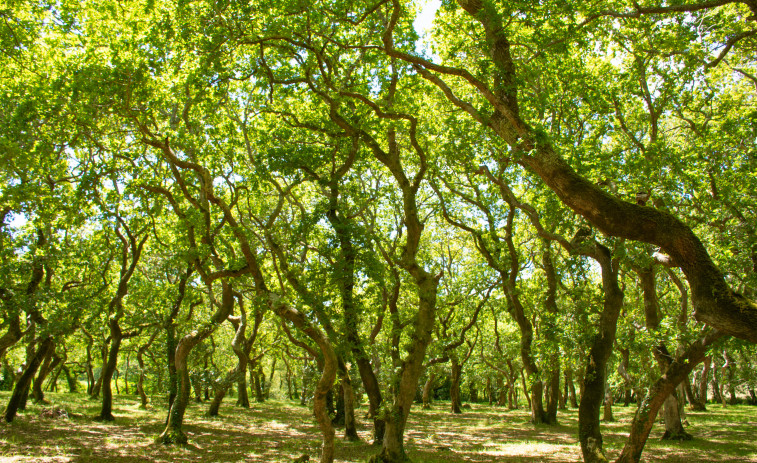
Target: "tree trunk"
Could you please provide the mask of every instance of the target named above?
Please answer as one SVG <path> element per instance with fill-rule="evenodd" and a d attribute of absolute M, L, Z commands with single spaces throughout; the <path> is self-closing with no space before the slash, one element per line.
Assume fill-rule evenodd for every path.
<path fill-rule="evenodd" d="M 43 360 L 48 354 L 50 350 L 54 348 L 53 338 L 48 336 L 39 343 L 36 353 L 30 360 L 26 368 L 16 383 L 4 414 L 4 418 L 8 423 L 12 422 L 16 415 L 25 394 L 27 394 L 30 384 Z"/>
<path fill-rule="evenodd" d="M 549 353 L 548 355 L 547 376 L 549 394 L 547 400 L 547 407 L 544 417 L 544 422 L 551 425 L 557 425 L 557 413 L 559 398 L 560 369 L 561 367 L 559 341 L 558 336 L 561 330 L 556 321 L 559 311 L 557 303 L 557 288 L 558 280 L 557 273 L 554 267 L 550 241 L 543 240 L 542 265 L 547 278 L 547 291 L 544 305 L 548 313 L 543 316 L 542 329 Z"/>
<path fill-rule="evenodd" d="M 246 373 L 241 372 L 238 364 L 236 368 L 228 372 L 223 379 L 213 384 L 214 395 L 212 400 L 211 400 L 207 415 L 211 417 L 214 417 L 219 415 L 220 406 L 232 385 L 239 380 L 240 375 L 244 375 Z"/>
<path fill-rule="evenodd" d="M 422 401 L 422 409 L 430 409 L 431 397 L 431 393 L 433 386 L 434 381 L 436 377 L 436 371 L 429 371 L 428 377 L 425 383 L 423 388 Z"/>
<path fill-rule="evenodd" d="M 256 401 L 259 403 L 263 403 L 264 401 L 263 391 L 261 383 L 261 377 L 262 373 L 259 371 L 254 371 L 253 382 L 255 391 Z"/>
<path fill-rule="evenodd" d="M 91 398 L 94 399 L 99 399 L 100 395 L 104 373 L 108 359 L 108 351 L 109 353 L 108 344 L 111 342 L 109 338 L 103 345 L 100 353 L 101 355 L 102 365 L 99 376 L 96 381 L 92 389 Z"/>
<path fill-rule="evenodd" d="M 690 409 L 696 411 L 706 411 L 705 403 L 706 397 L 703 398 L 695 395 L 692 385 L 687 375 L 687 377 L 684 381 L 685 392 L 690 404 Z M 706 394 L 706 388 L 705 390 L 705 396 Z"/>
<path fill-rule="evenodd" d="M 571 408 L 579 408 L 577 400 L 575 387 L 572 376 L 573 376 L 573 371 L 571 367 L 566 370 L 566 381 L 568 385 L 569 394 L 569 398 L 571 406 Z"/>
<path fill-rule="evenodd" d="M 600 408 L 605 395 L 607 363 L 611 354 L 615 339 L 618 318 L 623 302 L 624 295 L 618 284 L 618 269 L 612 260 L 610 250 L 595 242 L 592 257 L 600 264 L 602 276 L 602 284 L 604 292 L 604 305 L 600 316 L 599 329 L 591 343 L 588 359 L 584 376 L 584 387 L 579 407 L 579 439 L 583 456 L 585 463 L 603 462 L 607 461 L 603 449 L 603 442 L 599 424 Z"/>
<path fill-rule="evenodd" d="M 691 440 L 692 436 L 684 430 L 680 414 L 677 391 L 674 389 L 666 399 L 663 404 L 663 416 L 665 428 L 665 431 L 662 437 L 663 440 Z"/>
<path fill-rule="evenodd" d="M 630 433 L 625 445 L 616 463 L 638 463 L 647 439 L 656 419 L 659 410 L 667 398 L 675 388 L 696 365 L 704 359 L 709 346 L 725 334 L 714 330 L 705 333 L 681 354 L 670 363 L 664 375 L 658 379 L 640 403 L 632 423 Z"/>
<path fill-rule="evenodd" d="M 111 334 L 111 344 L 108 356 L 108 360 L 104 367 L 101 377 L 102 407 L 99 415 L 95 419 L 102 421 L 114 421 L 114 417 L 112 413 L 112 395 L 111 382 L 117 366 L 118 355 L 123 336 L 117 318 L 113 317 L 109 323 Z"/>
<path fill-rule="evenodd" d="M 193 348 L 213 333 L 228 317 L 232 312 L 234 304 L 233 288 L 229 282 L 221 280 L 222 291 L 221 302 L 209 322 L 186 335 L 179 341 L 175 354 L 175 364 L 177 375 L 179 379 L 179 390 L 176 398 L 171 406 L 165 430 L 156 440 L 164 444 L 178 444 L 182 445 L 187 443 L 187 437 L 182 429 L 184 414 L 188 405 L 191 387 L 188 366 L 188 358 Z"/>
<path fill-rule="evenodd" d="M 557 425 L 557 412 L 560 400 L 560 364 L 559 359 L 551 359 L 550 364 L 554 367 L 549 371 L 548 396 L 547 407 L 545 415 L 545 423 L 552 425 Z"/>
<path fill-rule="evenodd" d="M 461 414 L 462 412 L 461 408 L 460 389 L 460 379 L 462 367 L 455 355 L 451 357 L 451 381 L 450 390 L 451 412 L 454 414 Z"/>
<path fill-rule="evenodd" d="M 407 420 L 415 395 L 417 384 L 422 371 L 426 350 L 430 342 L 435 319 L 437 286 L 441 275 L 433 276 L 416 268 L 412 273 L 416 273 L 415 277 L 418 290 L 419 306 L 414 325 L 415 329 L 411 336 L 407 355 L 399 368 L 395 390 L 394 400 L 386 418 L 386 427 L 381 452 L 370 459 L 370 463 L 403 463 L 408 461 L 404 448 L 404 433 Z"/>
<path fill-rule="evenodd" d="M 340 373 L 341 387 L 343 392 L 343 396 L 345 423 L 345 431 L 344 438 L 349 441 L 355 442 L 361 440 L 357 434 L 355 414 L 355 396 L 349 373 L 345 368 L 340 368 Z"/>
<path fill-rule="evenodd" d="M 615 421 L 612 411 L 612 407 L 614 402 L 614 398 L 612 390 L 609 386 L 607 388 L 604 401 L 603 413 L 603 417 L 602 421 L 611 422 Z"/>
<path fill-rule="evenodd" d="M 153 332 L 147 343 L 139 347 L 136 355 L 139 369 L 139 375 L 136 387 L 136 392 L 140 399 L 140 408 L 145 409 L 147 408 L 148 398 L 144 388 L 145 373 L 144 354 L 154 341 L 160 330 L 158 329 Z"/>
<path fill-rule="evenodd" d="M 369 415 L 373 420 L 374 424 L 373 433 L 373 445 L 382 444 L 385 424 L 383 419 L 379 415 L 382 399 L 381 391 L 375 374 L 373 370 L 362 338 L 359 333 L 360 317 L 361 312 L 354 299 L 355 269 L 355 261 L 357 254 L 354 248 L 352 232 L 348 218 L 339 212 L 338 197 L 339 179 L 347 173 L 344 171 L 333 176 L 330 187 L 333 193 L 330 197 L 329 208 L 326 215 L 339 240 L 341 257 L 338 261 L 336 269 L 339 275 L 338 282 L 344 317 L 347 342 L 357 364 L 360 377 L 369 400 Z"/>
<path fill-rule="evenodd" d="M 48 403 L 44 398 L 44 393 L 42 389 L 43 383 L 49 374 L 60 360 L 58 357 L 56 363 L 52 360 L 55 356 L 55 346 L 49 350 L 38 370 L 38 373 L 36 377 L 33 381 L 32 390 L 32 397 L 35 403 Z"/>
<path fill-rule="evenodd" d="M 699 398 L 704 409 L 708 400 L 708 393 L 709 375 L 710 367 L 712 359 L 711 356 L 707 356 L 703 362 L 703 369 L 699 384 L 698 383 L 699 393 Z"/>
<path fill-rule="evenodd" d="M 66 379 L 69 390 L 70 393 L 74 393 L 78 392 L 77 381 L 76 374 L 73 374 L 65 364 L 61 367 L 66 377 Z"/>

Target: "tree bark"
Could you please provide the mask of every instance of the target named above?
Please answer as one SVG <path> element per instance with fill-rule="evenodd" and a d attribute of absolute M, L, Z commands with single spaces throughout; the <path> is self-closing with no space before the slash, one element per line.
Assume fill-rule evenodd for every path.
<path fill-rule="evenodd" d="M 703 408 L 705 407 L 707 402 L 709 378 L 709 373 L 711 361 L 711 356 L 706 356 L 703 362 L 703 369 L 699 384 L 698 383 L 699 393 L 699 397 L 702 404 Z"/>
<path fill-rule="evenodd" d="M 435 316 L 436 292 L 440 276 L 431 276 L 424 272 L 416 277 L 416 283 L 418 287 L 419 306 L 407 355 L 400 367 L 394 401 L 386 418 L 386 428 L 381 452 L 370 459 L 370 463 L 403 463 L 408 461 L 404 448 L 404 433 L 407 420 L 415 395 L 417 384 L 421 373 L 427 347 L 430 342 Z"/>
<path fill-rule="evenodd" d="M 48 352 L 39 369 L 36 377 L 33 381 L 33 385 L 31 389 L 32 393 L 32 397 L 35 403 L 47 403 L 44 397 L 44 393 L 42 387 L 44 381 L 60 360 L 60 359 L 55 356 L 55 345 Z M 56 358 L 57 361 L 52 360 Z"/>
<path fill-rule="evenodd" d="M 104 421 L 111 421 L 115 419 L 112 413 L 112 396 L 111 381 L 117 367 L 118 355 L 124 335 L 119 323 L 124 314 L 123 301 L 128 292 L 128 284 L 135 270 L 145 244 L 149 235 L 145 235 L 139 242 L 118 214 L 116 214 L 117 222 L 123 226 L 127 234 L 126 238 L 117 227 L 115 232 L 121 242 L 121 270 L 118 285 L 115 293 L 108 306 L 110 335 L 111 341 L 107 362 L 104 366 L 101 376 L 102 404 L 100 414 L 95 418 Z"/>
<path fill-rule="evenodd" d="M 12 422 L 17 413 L 24 396 L 28 391 L 30 384 L 43 360 L 48 354 L 50 350 L 54 348 L 54 342 L 52 337 L 48 336 L 40 342 L 34 356 L 30 359 L 29 363 L 15 385 L 12 394 L 5 411 L 4 418 L 8 423 Z"/>
<path fill-rule="evenodd" d="M 139 375 L 136 390 L 137 394 L 140 398 L 140 408 L 145 409 L 147 408 L 148 398 L 144 389 L 145 369 L 144 359 L 143 357 L 145 353 L 153 343 L 159 332 L 159 330 L 155 330 L 147 342 L 139 348 L 136 355 L 139 368 Z"/>
<path fill-rule="evenodd" d="M 233 289 L 230 282 L 221 279 L 222 292 L 220 304 L 208 323 L 204 324 L 198 329 L 187 334 L 179 341 L 175 354 L 175 364 L 179 385 L 179 390 L 176 398 L 171 406 L 165 430 L 156 440 L 164 444 L 178 444 L 182 445 L 187 443 L 187 437 L 182 428 L 184 416 L 189 400 L 191 388 L 188 365 L 188 357 L 194 347 L 212 334 L 228 317 L 232 312 L 234 305 Z"/>
<path fill-rule="evenodd" d="M 682 353 L 670 363 L 663 376 L 657 380 L 640 403 L 631 425 L 630 433 L 626 443 L 616 463 L 638 463 L 642 454 L 644 446 L 655 421 L 658 412 L 665 400 L 675 388 L 696 365 L 704 360 L 707 350 L 714 342 L 723 337 L 724 333 L 713 330 L 706 332 Z"/>
<path fill-rule="evenodd" d="M 436 377 L 436 372 L 432 370 L 429 372 L 428 377 L 425 383 L 423 388 L 422 399 L 422 409 L 430 409 L 431 397 L 431 389 L 432 391 L 434 381 Z"/>
<path fill-rule="evenodd" d="M 611 422 L 615 421 L 612 410 L 612 407 L 614 403 L 614 398 L 613 393 L 611 388 L 607 387 L 605 395 L 603 411 L 603 416 L 602 421 L 607 422 Z"/>
<path fill-rule="evenodd" d="M 114 421 L 115 419 L 112 413 L 112 396 L 111 381 L 116 369 L 119 350 L 122 341 L 123 335 L 117 318 L 112 318 L 109 323 L 111 338 L 111 343 L 108 356 L 108 360 L 103 369 L 101 376 L 101 381 L 102 403 L 100 414 L 95 419 L 105 421 Z"/>
<path fill-rule="evenodd" d="M 603 449 L 603 442 L 599 422 L 600 408 L 605 395 L 607 363 L 611 354 L 615 339 L 618 318 L 623 302 L 624 295 L 618 284 L 618 269 L 612 260 L 610 250 L 596 242 L 591 255 L 600 264 L 602 276 L 602 284 L 604 292 L 604 305 L 600 317 L 599 330 L 592 340 L 584 376 L 584 387 L 579 407 L 579 440 L 585 463 L 603 462 L 607 461 Z"/>
<path fill-rule="evenodd" d="M 455 356 L 452 356 L 451 361 L 451 381 L 450 390 L 451 412 L 455 414 L 462 414 L 460 392 L 460 378 L 462 370 L 462 366 Z"/>
<path fill-rule="evenodd" d="M 677 391 L 674 389 L 666 399 L 663 404 L 663 415 L 665 431 L 662 437 L 663 440 L 691 440 L 692 436 L 683 429 L 681 418 Z"/>
<path fill-rule="evenodd" d="M 349 441 L 356 442 L 360 440 L 360 438 L 357 433 L 355 414 L 355 396 L 348 370 L 345 368 L 340 368 L 340 378 L 343 395 L 345 422 L 345 431 L 344 438 Z"/>
<path fill-rule="evenodd" d="M 72 372 L 70 368 L 64 364 L 61 367 L 66 377 L 66 379 L 70 394 L 71 393 L 77 393 L 78 391 L 76 374 Z"/>
<path fill-rule="evenodd" d="M 566 381 L 568 384 L 569 393 L 569 397 L 571 408 L 579 408 L 577 400 L 575 387 L 572 376 L 573 376 L 573 370 L 569 367 L 566 371 Z"/>

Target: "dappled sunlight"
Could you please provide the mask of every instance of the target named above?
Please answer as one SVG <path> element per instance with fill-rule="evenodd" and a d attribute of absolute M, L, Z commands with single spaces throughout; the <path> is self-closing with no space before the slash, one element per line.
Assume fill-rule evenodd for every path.
<path fill-rule="evenodd" d="M 165 462 L 266 462 L 291 461 L 305 454 L 315 461 L 320 453 L 320 433 L 313 419 L 311 409 L 284 402 L 255 403 L 249 410 L 234 406 L 233 397 L 222 406 L 218 417 L 207 417 L 207 403 L 190 403 L 184 428 L 190 443 L 184 447 L 157 445 L 153 440 L 163 431 L 166 412 L 159 400 L 148 410 L 139 409 L 133 397 L 116 396 L 115 409 L 116 423 L 102 423 L 92 420 L 97 405 L 79 396 L 50 393 L 50 399 L 70 412 L 70 418 L 49 419 L 39 417 L 41 407 L 33 404 L 11 424 L 0 425 L 0 462 L 64 462 L 75 461 L 120 463 L 144 461 Z M 451 414 L 447 402 L 433 403 L 431 410 L 414 409 L 411 413 L 406 433 L 406 450 L 414 462 L 550 462 L 581 461 L 581 454 L 577 439 L 577 415 L 575 410 L 560 411 L 557 426 L 536 425 L 530 424 L 528 410 L 511 410 L 477 404 L 460 415 Z M 661 426 L 653 429 L 644 454 L 644 462 L 757 462 L 757 444 L 753 437 L 757 424 L 757 407 L 739 406 L 725 409 L 713 405 L 710 412 L 688 413 L 689 429 L 696 440 L 685 442 L 660 441 Z M 372 429 L 363 407 L 357 411 L 359 442 L 349 442 L 343 439 L 343 429 L 336 429 L 336 463 L 364 462 L 379 450 L 372 443 Z M 615 407 L 616 421 L 602 424 L 606 452 L 611 459 L 616 458 L 623 446 L 635 407 Z"/>

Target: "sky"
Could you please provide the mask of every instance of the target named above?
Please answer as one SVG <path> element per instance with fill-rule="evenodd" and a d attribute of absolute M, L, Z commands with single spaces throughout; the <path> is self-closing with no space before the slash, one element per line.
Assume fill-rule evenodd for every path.
<path fill-rule="evenodd" d="M 421 8 L 421 10 L 414 22 L 414 26 L 418 34 L 423 37 L 424 33 L 430 30 L 436 12 L 441 5 L 441 0 L 418 0 L 418 4 Z"/>

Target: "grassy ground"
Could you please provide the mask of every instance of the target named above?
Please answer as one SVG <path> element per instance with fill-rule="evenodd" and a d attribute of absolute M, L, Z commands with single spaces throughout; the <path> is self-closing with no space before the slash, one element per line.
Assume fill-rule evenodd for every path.
<path fill-rule="evenodd" d="M 319 434 L 307 409 L 289 402 L 272 402 L 254 405 L 250 410 L 233 407 L 233 397 L 226 401 L 218 418 L 204 417 L 208 404 L 192 404 L 187 413 L 185 429 L 190 439 L 190 445 L 183 448 L 156 445 L 151 441 L 162 431 L 165 414 L 157 400 L 154 408 L 140 410 L 134 397 L 116 396 L 114 411 L 116 423 L 100 423 L 92 420 L 99 410 L 99 403 L 86 400 L 83 396 L 49 393 L 50 405 L 32 405 L 11 424 L 0 423 L 0 462 L 98 462 L 121 463 L 143 461 L 170 462 L 269 462 L 290 461 L 307 453 L 316 462 L 320 443 Z M 576 440 L 577 418 L 575 410 L 559 413 L 560 425 L 554 427 L 530 425 L 526 410 L 513 411 L 476 404 L 462 415 L 450 415 L 446 403 L 438 403 L 430 410 L 413 409 L 406 435 L 406 448 L 414 462 L 555 462 L 580 461 L 580 450 Z M 696 438 L 688 442 L 664 442 L 659 440 L 661 429 L 655 428 L 645 450 L 644 462 L 757 462 L 757 407 L 710 405 L 707 412 L 688 413 L 689 430 Z M 363 462 L 377 450 L 369 445 L 370 431 L 368 420 L 360 419 L 359 433 L 364 442 L 350 443 L 339 439 L 336 453 L 338 462 Z M 605 445 L 610 457 L 616 457 L 623 445 L 633 408 L 616 407 L 616 422 L 604 424 Z M 52 405 L 66 408 L 70 418 L 44 418 L 42 411 Z M 0 393 L 0 403 L 7 403 L 8 393 Z"/>

